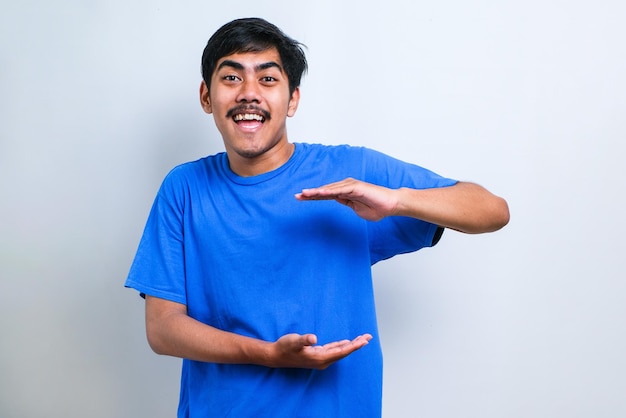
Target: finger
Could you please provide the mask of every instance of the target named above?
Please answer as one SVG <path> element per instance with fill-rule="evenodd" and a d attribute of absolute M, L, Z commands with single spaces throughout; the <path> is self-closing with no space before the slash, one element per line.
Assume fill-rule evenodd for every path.
<path fill-rule="evenodd" d="M 349 353 L 357 350 L 368 344 L 372 337 L 370 334 L 367 334 L 356 337 L 354 340 L 344 340 L 328 343 L 322 346 L 321 346 L 325 351 L 330 352 L 345 352 Z"/>
<path fill-rule="evenodd" d="M 303 193 L 299 193 L 294 195 L 296 199 L 303 201 L 324 200 L 334 200 L 336 196 L 330 195 L 304 195 Z"/>
<path fill-rule="evenodd" d="M 331 199 L 338 195 L 337 191 L 330 190 L 326 188 L 315 188 L 313 189 L 304 189 L 299 193 L 295 196 L 302 199 Z"/>
<path fill-rule="evenodd" d="M 351 194 L 354 190 L 354 181 L 350 179 L 346 179 L 341 181 L 313 188 L 306 188 L 301 191 L 301 193 L 296 194 L 296 197 L 310 199 L 319 198 L 332 199 L 342 195 L 346 196 Z"/>
<path fill-rule="evenodd" d="M 299 334 L 293 333 L 291 334 L 287 334 L 280 338 L 277 342 L 283 346 L 285 350 L 292 351 L 297 351 L 301 350 L 306 347 L 315 345 L 317 342 L 317 336 L 314 334 Z"/>
<path fill-rule="evenodd" d="M 372 336 L 368 334 L 364 334 L 366 335 L 361 335 L 352 340 L 348 345 L 349 345 L 356 350 L 357 349 L 367 345 L 372 338 Z"/>
<path fill-rule="evenodd" d="M 334 196 L 350 194 L 354 190 L 354 186 L 341 183 L 338 183 L 310 189 L 303 189 L 302 194 L 306 196 Z"/>
<path fill-rule="evenodd" d="M 314 334 L 307 334 L 305 335 L 308 346 L 309 345 L 316 345 L 318 340 L 316 335 Z"/>
<path fill-rule="evenodd" d="M 300 346 L 312 346 L 316 344 L 317 344 L 317 336 L 314 334 L 305 334 L 298 337 L 300 337 L 299 342 Z"/>
<path fill-rule="evenodd" d="M 343 340 L 329 343 L 323 345 L 322 347 L 325 349 L 329 350 L 335 348 L 344 346 L 351 343 L 353 341 L 345 339 L 347 340 Z"/>

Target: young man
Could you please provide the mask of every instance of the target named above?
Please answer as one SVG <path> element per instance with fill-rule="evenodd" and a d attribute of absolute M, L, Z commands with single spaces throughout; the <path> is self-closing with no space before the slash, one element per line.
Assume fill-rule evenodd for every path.
<path fill-rule="evenodd" d="M 468 233 L 493 232 L 509 222 L 507 203 L 478 185 L 446 179 L 422 168 L 364 148 L 289 143 L 286 130 L 286 118 L 295 115 L 300 97 L 299 82 L 308 65 L 299 44 L 262 19 L 240 19 L 224 25 L 210 38 L 202 57 L 203 79 L 200 89 L 200 103 L 206 113 L 212 114 L 223 139 L 226 152 L 181 165 L 169 173 L 157 195 L 126 284 L 146 297 L 146 334 L 154 352 L 184 358 L 178 417 L 379 417 L 381 413 L 382 355 L 378 339 L 370 265 L 386 258 L 434 245 L 445 227 Z"/>

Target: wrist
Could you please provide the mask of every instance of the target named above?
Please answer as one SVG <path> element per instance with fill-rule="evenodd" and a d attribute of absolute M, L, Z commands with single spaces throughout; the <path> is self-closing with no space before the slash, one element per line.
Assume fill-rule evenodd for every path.
<path fill-rule="evenodd" d="M 250 363 L 267 367 L 276 367 L 276 355 L 275 344 L 273 343 L 261 340 L 253 340 L 252 345 L 247 351 L 246 355 Z"/>
<path fill-rule="evenodd" d="M 417 191 L 406 187 L 402 187 L 394 190 L 395 194 L 395 206 L 392 212 L 392 216 L 402 216 L 415 217 L 414 210 L 414 205 L 412 204 L 415 199 L 414 193 Z"/>

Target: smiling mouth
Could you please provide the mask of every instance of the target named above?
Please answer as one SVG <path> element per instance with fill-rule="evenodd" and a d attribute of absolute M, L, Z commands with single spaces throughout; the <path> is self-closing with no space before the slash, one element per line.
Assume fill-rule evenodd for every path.
<path fill-rule="evenodd" d="M 256 114 L 244 113 L 246 114 L 235 114 L 232 119 L 236 122 L 256 121 L 257 122 L 263 123 L 266 119 L 262 115 Z"/>
<path fill-rule="evenodd" d="M 239 106 L 229 110 L 226 116 L 232 118 L 235 123 L 260 123 L 262 124 L 266 121 L 271 119 L 269 112 L 256 106 L 246 105 L 248 106 Z"/>

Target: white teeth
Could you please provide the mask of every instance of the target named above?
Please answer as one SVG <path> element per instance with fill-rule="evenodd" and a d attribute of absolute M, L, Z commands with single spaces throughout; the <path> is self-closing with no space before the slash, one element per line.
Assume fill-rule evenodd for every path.
<path fill-rule="evenodd" d="M 233 117 L 235 121 L 249 121 L 254 120 L 263 122 L 264 118 L 260 115 L 256 114 L 237 114 Z"/>

